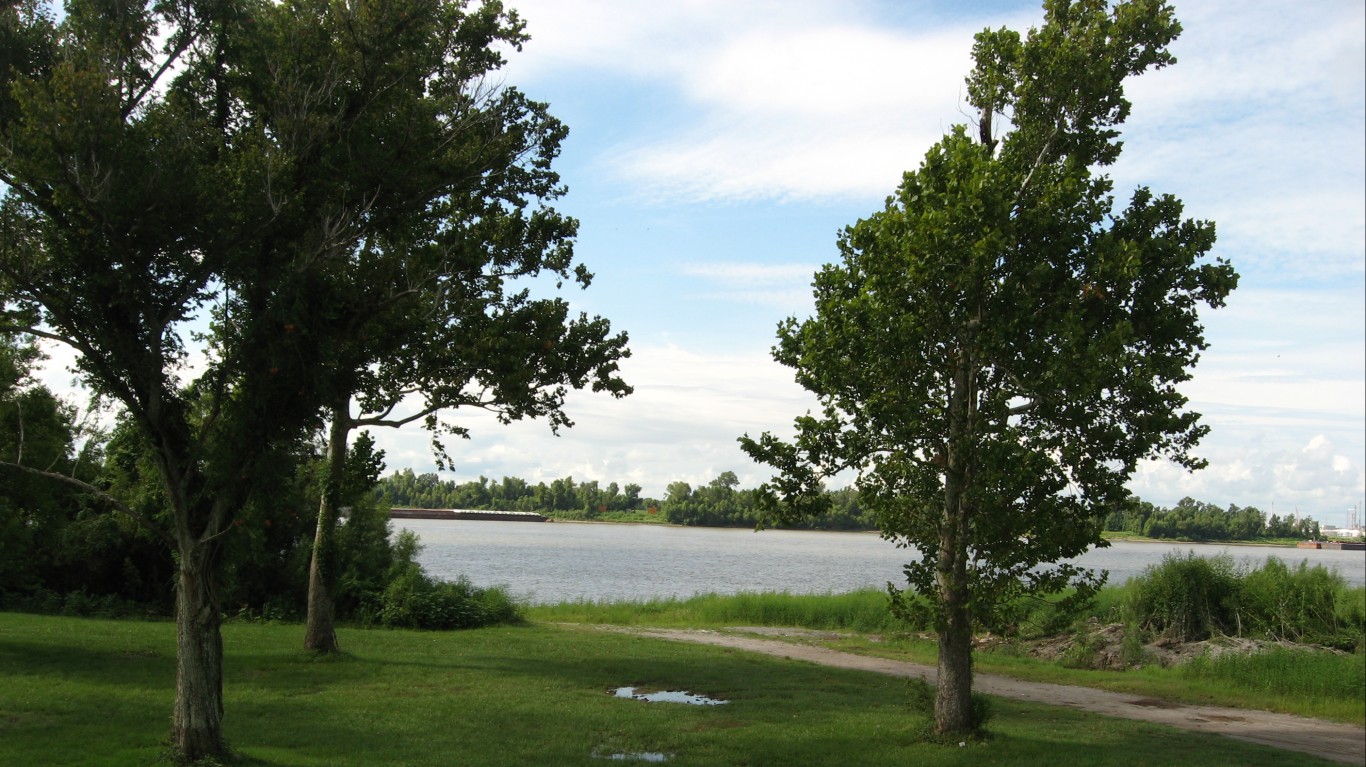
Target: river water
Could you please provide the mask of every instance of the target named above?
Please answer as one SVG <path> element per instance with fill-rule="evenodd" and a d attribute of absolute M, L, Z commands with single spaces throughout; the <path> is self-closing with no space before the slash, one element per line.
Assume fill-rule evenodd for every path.
<path fill-rule="evenodd" d="M 873 534 L 679 527 L 659 525 L 551 523 L 449 520 L 393 520 L 394 530 L 411 529 L 424 545 L 418 560 L 431 575 L 448 580 L 464 576 L 477 586 L 506 586 L 514 595 L 538 603 L 584 600 L 615 601 L 747 592 L 836 593 L 903 582 L 901 566 L 916 555 Z M 1271 555 L 1295 567 L 1301 560 L 1335 569 L 1352 585 L 1366 585 L 1366 554 L 1359 551 L 1302 550 L 1293 548 L 1180 543 L 1116 542 L 1107 548 L 1091 550 L 1076 561 L 1090 568 L 1110 570 L 1110 584 L 1120 584 L 1172 552 L 1193 551 L 1205 557 L 1228 553 L 1239 565 L 1258 566 Z"/>

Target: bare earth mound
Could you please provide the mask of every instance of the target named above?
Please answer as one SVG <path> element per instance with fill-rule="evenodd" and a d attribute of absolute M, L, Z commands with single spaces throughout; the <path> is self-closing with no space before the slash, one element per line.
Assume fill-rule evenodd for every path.
<path fill-rule="evenodd" d="M 1116 717 L 1146 721 L 1194 731 L 1213 733 L 1250 742 L 1305 753 L 1345 764 L 1366 764 L 1366 730 L 1350 725 L 1263 711 L 1190 705 L 1084 687 L 1032 682 L 979 673 L 974 675 L 974 690 L 990 695 L 1045 704 L 1067 706 Z M 653 638 L 721 646 L 825 665 L 905 677 L 918 677 L 934 683 L 937 673 L 934 667 L 900 661 L 857 655 L 817 646 L 764 638 L 753 634 L 798 635 L 821 639 L 821 633 L 736 626 L 737 634 L 705 630 L 684 630 L 598 627 Z M 1198 652 L 1194 647 L 1182 652 Z"/>

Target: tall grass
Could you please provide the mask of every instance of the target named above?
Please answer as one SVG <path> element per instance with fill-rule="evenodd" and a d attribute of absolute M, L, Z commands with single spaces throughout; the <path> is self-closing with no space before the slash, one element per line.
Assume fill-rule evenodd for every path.
<path fill-rule="evenodd" d="M 524 613 L 528 618 L 539 621 L 671 626 L 731 626 L 740 625 L 808 628 L 828 631 L 885 632 L 905 630 L 906 626 L 889 613 L 886 593 L 878 590 L 867 589 L 841 594 L 801 595 L 786 593 L 749 593 L 727 596 L 712 594 L 683 598 L 669 598 L 644 601 L 611 602 L 583 601 L 526 607 Z"/>
<path fill-rule="evenodd" d="M 1246 655 L 1227 653 L 1199 657 L 1179 667 L 1179 673 L 1186 677 L 1216 680 L 1223 684 L 1265 694 L 1358 704 L 1366 697 L 1366 678 L 1360 656 L 1342 655 L 1275 647 L 1257 653 Z"/>

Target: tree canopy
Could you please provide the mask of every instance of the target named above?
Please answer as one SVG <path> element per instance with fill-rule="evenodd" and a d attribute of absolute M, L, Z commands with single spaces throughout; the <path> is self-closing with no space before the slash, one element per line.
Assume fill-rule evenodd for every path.
<path fill-rule="evenodd" d="M 779 515 L 819 511 L 823 478 L 853 469 L 862 503 L 877 514 L 883 534 L 921 553 L 904 567 L 910 591 L 928 600 L 941 641 L 936 723 L 942 732 L 970 731 L 970 644 L 973 621 L 990 622 L 995 605 L 1019 595 L 1076 586 L 1085 598 L 1102 578 L 1056 562 L 1103 543 L 1099 534 L 1107 513 L 1127 496 L 1124 484 L 1142 458 L 1162 457 L 1194 470 L 1203 464 L 1191 451 L 1206 431 L 1178 388 L 1206 345 L 1196 309 L 1220 306 L 1238 278 L 1226 260 L 1207 258 L 1216 238 L 1213 223 L 1185 218 L 1180 200 L 1139 187 L 1119 210 L 1105 169 L 1119 157 L 1118 127 L 1131 111 L 1122 86 L 1125 78 L 1175 62 L 1167 47 L 1181 30 L 1169 6 L 1159 0 L 1133 0 L 1109 6 L 1101 0 L 1047 0 L 1044 23 L 1024 36 L 1007 28 L 978 33 L 966 93 L 977 125 L 957 125 L 931 149 L 879 211 L 845 229 L 839 239 L 840 261 L 823 268 L 814 278 L 815 317 L 781 323 L 774 355 L 821 401 L 821 413 L 797 418 L 793 441 L 767 434 L 740 440 L 749 455 L 778 469 L 766 492 L 769 504 Z"/>

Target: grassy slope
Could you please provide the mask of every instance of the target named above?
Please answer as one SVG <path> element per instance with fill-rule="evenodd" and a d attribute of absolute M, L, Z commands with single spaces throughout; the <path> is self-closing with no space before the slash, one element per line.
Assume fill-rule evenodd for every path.
<path fill-rule="evenodd" d="M 908 710 L 902 681 L 704 647 L 535 625 L 449 633 L 343 630 L 344 657 L 322 661 L 300 650 L 302 628 L 289 625 L 232 624 L 226 627 L 227 736 L 249 765 L 588 765 L 614 753 L 659 752 L 673 754 L 672 765 L 994 765 L 1296 765 L 1323 764 L 1307 757 L 1224 739 L 1049 707 L 998 701 L 990 739 L 961 749 L 919 744 L 911 734 L 924 717 Z M 147 764 L 159 755 L 168 724 L 174 668 L 174 627 L 167 623 L 120 622 L 0 613 L 0 764 L 89 765 Z M 694 691 L 731 701 L 725 706 L 693 707 L 615 699 L 605 692 L 619 685 Z"/>

